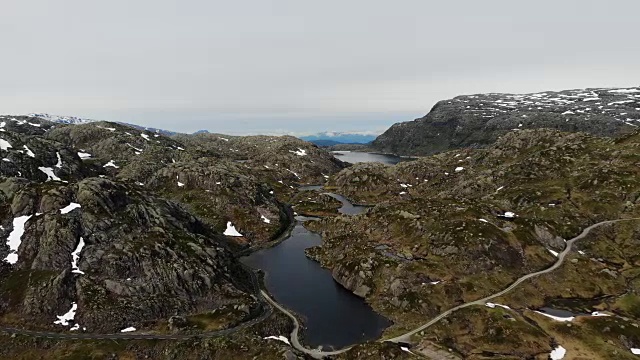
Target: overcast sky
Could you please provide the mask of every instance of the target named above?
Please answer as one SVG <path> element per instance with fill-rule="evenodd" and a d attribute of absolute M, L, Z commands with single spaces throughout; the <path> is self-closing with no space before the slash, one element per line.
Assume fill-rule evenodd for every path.
<path fill-rule="evenodd" d="M 640 84 L 640 46 L 638 42 L 640 6 L 639 0 L 547 0 L 525 1 L 330 0 L 316 1 L 294 0 L 174 0 L 2 0 L 0 11 L 0 113 L 13 114 L 40 112 L 128 122 L 186 132 L 202 129 L 230 133 L 315 132 L 325 130 L 383 130 L 393 123 L 423 116 L 436 101 L 462 94 L 486 92 L 529 92 L 603 86 L 636 86 Z"/>

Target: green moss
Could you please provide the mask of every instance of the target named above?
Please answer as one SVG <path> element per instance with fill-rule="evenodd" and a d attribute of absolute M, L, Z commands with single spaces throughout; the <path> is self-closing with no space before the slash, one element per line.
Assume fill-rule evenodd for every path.
<path fill-rule="evenodd" d="M 632 316 L 636 318 L 640 318 L 640 296 L 633 294 L 628 294 L 621 297 L 615 302 L 614 306 L 622 311 L 627 314 Z"/>

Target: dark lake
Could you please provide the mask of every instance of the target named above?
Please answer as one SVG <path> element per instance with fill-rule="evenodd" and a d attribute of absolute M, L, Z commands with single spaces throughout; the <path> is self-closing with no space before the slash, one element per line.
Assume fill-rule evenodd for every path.
<path fill-rule="evenodd" d="M 307 258 L 304 252 L 306 248 L 321 245 L 322 241 L 321 236 L 305 229 L 301 224 L 306 218 L 299 217 L 291 236 L 275 247 L 258 251 L 240 260 L 252 268 L 261 269 L 266 273 L 265 285 L 276 301 L 303 317 L 304 327 L 302 341 L 310 347 L 339 348 L 378 338 L 386 327 L 392 325 L 390 321 L 378 314 L 362 299 L 353 294 L 334 281 L 329 270 L 322 268 L 318 263 Z M 364 210 L 352 206 L 351 213 Z"/>
<path fill-rule="evenodd" d="M 413 159 L 411 158 L 405 158 L 392 155 L 371 153 L 362 152 L 342 151 L 332 151 L 332 154 L 337 158 L 345 162 L 354 163 L 352 164 L 363 162 L 378 162 L 391 165 L 394 165 L 402 161 L 408 161 Z"/>

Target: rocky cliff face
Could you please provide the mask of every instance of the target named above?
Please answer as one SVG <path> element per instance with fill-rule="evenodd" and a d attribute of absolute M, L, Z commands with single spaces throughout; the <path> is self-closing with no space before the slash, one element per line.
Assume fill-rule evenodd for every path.
<path fill-rule="evenodd" d="M 65 314 L 75 305 L 75 316 L 69 326 L 75 324 L 92 332 L 115 332 L 131 326 L 141 328 L 146 321 L 167 319 L 173 315 L 205 312 L 229 304 L 252 304 L 250 297 L 235 287 L 232 278 L 238 271 L 224 238 L 214 233 L 176 203 L 156 198 L 141 190 L 105 179 L 89 178 L 73 184 L 39 184 L 11 178 L 0 184 L 4 201 L 11 206 L 3 215 L 6 237 L 18 230 L 15 220 L 26 216 L 14 265 L 3 262 L 1 283 L 4 311 L 20 317 L 21 322 L 57 329 L 64 328 L 64 324 L 54 324 L 58 316 Z M 0 255 L 5 258 L 10 254 L 4 249 Z"/>
<path fill-rule="evenodd" d="M 485 94 L 462 96 L 438 102 L 425 117 L 409 122 L 397 123 L 373 141 L 372 147 L 378 151 L 406 155 L 427 155 L 458 148 L 481 148 L 489 145 L 506 132 L 528 129 L 547 128 L 570 132 L 584 132 L 597 136 L 617 136 L 631 132 L 640 124 L 640 88 L 626 88 L 624 89 L 600 89 L 572 90 L 519 95 L 511 94 Z"/>

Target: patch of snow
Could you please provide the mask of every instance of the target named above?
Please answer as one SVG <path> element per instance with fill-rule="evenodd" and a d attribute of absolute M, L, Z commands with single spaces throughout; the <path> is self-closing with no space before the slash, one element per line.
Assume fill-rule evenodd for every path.
<path fill-rule="evenodd" d="M 229 220 L 227 223 L 227 227 L 223 234 L 227 236 L 239 237 L 243 236 L 242 234 L 237 231 L 237 230 Z"/>
<path fill-rule="evenodd" d="M 112 132 L 116 130 L 115 128 L 110 128 L 97 125 L 98 128 L 105 129 Z"/>
<path fill-rule="evenodd" d="M 432 285 L 436 285 L 440 283 L 442 281 L 433 281 L 428 284 Z"/>
<path fill-rule="evenodd" d="M 72 268 L 72 272 L 75 273 L 80 274 L 84 274 L 84 272 L 80 270 L 79 269 L 77 263 L 79 259 L 80 252 L 81 252 L 85 244 L 83 239 L 84 238 L 80 237 L 79 242 L 75 250 L 71 253 L 72 257 L 72 263 L 71 261 Z"/>
<path fill-rule="evenodd" d="M 0 139 L 0 149 L 3 150 L 8 150 L 8 148 L 12 148 L 11 144 L 7 141 L 3 139 Z"/>
<path fill-rule="evenodd" d="M 289 152 L 293 153 L 299 156 L 305 156 L 307 155 L 306 150 L 300 148 L 299 147 L 297 151 L 292 151 L 290 150 Z"/>
<path fill-rule="evenodd" d="M 464 167 L 457 167 L 453 170 L 456 172 L 460 172 L 460 171 L 464 170 Z"/>
<path fill-rule="evenodd" d="M 265 223 L 270 224 L 271 222 L 271 220 L 270 220 L 263 215 L 261 215 L 261 220 Z"/>
<path fill-rule="evenodd" d="M 79 152 L 77 153 L 81 160 L 82 159 L 86 159 L 91 158 L 92 155 L 88 153 L 83 152 Z"/>
<path fill-rule="evenodd" d="M 551 249 L 547 249 L 550 253 L 557 257 L 558 257 L 558 252 L 555 251 Z"/>
<path fill-rule="evenodd" d="M 229 139 L 228 138 L 218 137 L 220 139 L 224 141 L 227 141 L 228 143 Z"/>
<path fill-rule="evenodd" d="M 604 313 L 601 312 L 595 311 L 591 313 L 591 316 L 598 317 L 607 317 L 612 315 Z"/>
<path fill-rule="evenodd" d="M 60 210 L 60 211 L 62 214 L 66 214 L 77 208 L 80 208 L 81 206 L 81 205 L 77 203 L 71 202 L 70 204 Z"/>
<path fill-rule="evenodd" d="M 60 155 L 59 152 L 56 152 L 57 160 L 57 162 L 55 166 L 57 168 L 61 168 L 62 166 L 62 160 Z"/>
<path fill-rule="evenodd" d="M 640 355 L 640 348 L 631 348 L 630 351 L 635 355 Z"/>
<path fill-rule="evenodd" d="M 76 323 L 77 324 L 73 324 L 75 325 L 68 330 L 72 331 L 76 331 L 80 329 L 80 325 Z"/>
<path fill-rule="evenodd" d="M 482 218 L 478 219 L 478 220 L 485 223 L 489 223 L 490 222 L 485 219 Z"/>
<path fill-rule="evenodd" d="M 135 332 L 137 329 L 134 327 L 128 327 L 119 331 L 122 333 Z"/>
<path fill-rule="evenodd" d="M 512 309 L 508 306 L 495 303 L 488 302 L 484 305 L 490 308 L 500 307 L 506 309 Z"/>
<path fill-rule="evenodd" d="M 111 160 L 106 164 L 102 166 L 105 167 L 110 167 L 119 168 L 119 166 L 115 165 L 114 161 L 112 160 Z"/>
<path fill-rule="evenodd" d="M 13 223 L 13 228 L 6 241 L 6 243 L 9 247 L 10 252 L 4 260 L 10 264 L 14 264 L 17 262 L 18 258 L 17 252 L 21 243 L 21 238 L 24 233 L 25 229 L 25 225 L 28 220 L 33 216 L 31 215 L 25 215 L 14 218 Z"/>
<path fill-rule="evenodd" d="M 409 353 L 413 355 L 416 355 L 407 347 L 401 346 L 400 348 L 401 350 Z"/>
<path fill-rule="evenodd" d="M 3 158 L 2 160 L 6 162 L 11 162 L 11 160 L 7 158 Z"/>
<path fill-rule="evenodd" d="M 132 148 L 138 153 L 138 152 L 142 152 L 144 150 L 135 147 L 132 145 L 128 143 L 127 144 L 128 146 Z"/>
<path fill-rule="evenodd" d="M 301 179 L 301 177 L 295 172 L 289 169 L 285 169 L 288 171 L 298 178 L 299 179 Z"/>
<path fill-rule="evenodd" d="M 499 191 L 503 189 L 504 187 L 505 186 L 500 186 L 500 187 L 495 190 L 498 191 Z"/>
<path fill-rule="evenodd" d="M 266 336 L 268 337 L 264 337 L 264 339 L 271 339 L 281 341 L 289 345 L 291 345 L 288 339 L 284 336 Z"/>
<path fill-rule="evenodd" d="M 560 115 L 563 115 L 576 114 L 572 111 L 568 110 L 569 111 L 566 111 Z"/>
<path fill-rule="evenodd" d="M 619 89 L 611 90 L 608 92 L 613 93 L 640 93 L 640 89 L 631 88 L 629 89 Z"/>
<path fill-rule="evenodd" d="M 581 250 L 578 250 L 578 253 L 582 255 L 585 255 L 585 252 Z"/>
<path fill-rule="evenodd" d="M 635 101 L 633 100 L 627 100 L 623 101 L 618 101 L 607 104 L 610 105 L 608 106 L 613 105 L 622 104 L 631 103 Z"/>
<path fill-rule="evenodd" d="M 149 141 L 150 140 L 149 135 L 142 133 L 141 132 L 141 138 L 142 136 L 145 140 Z"/>
<path fill-rule="evenodd" d="M 59 316 L 57 316 L 58 320 L 54 321 L 54 324 L 58 324 L 60 325 L 67 326 L 69 325 L 69 321 L 74 320 L 76 311 L 77 309 L 77 305 L 74 301 L 71 308 L 68 312 L 63 315 Z"/>
<path fill-rule="evenodd" d="M 403 191 L 399 193 L 399 195 L 403 195 L 407 193 L 404 191 Z"/>
<path fill-rule="evenodd" d="M 55 175 L 55 174 L 52 168 L 50 167 L 38 167 L 38 169 L 47 175 L 47 181 L 53 180 L 54 181 L 61 181 L 61 179 Z"/>
<path fill-rule="evenodd" d="M 559 345 L 549 354 L 551 360 L 559 360 L 563 359 L 566 354 L 566 349 Z"/>
<path fill-rule="evenodd" d="M 179 181 L 178 180 L 177 184 L 179 187 L 183 187 L 185 184 Z"/>
<path fill-rule="evenodd" d="M 516 216 L 516 214 L 512 212 L 505 212 L 503 216 L 503 217 L 508 218 L 515 218 Z"/>
<path fill-rule="evenodd" d="M 28 145 L 23 145 L 24 150 L 27 155 L 31 157 L 35 158 L 35 154 L 26 146 Z"/>
<path fill-rule="evenodd" d="M 556 316 L 542 312 L 538 311 L 534 311 L 537 313 L 555 320 L 557 321 L 564 322 L 569 322 L 573 321 L 575 317 L 574 316 L 568 317 L 562 317 Z"/>

